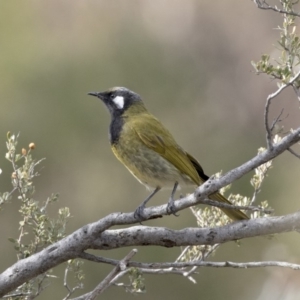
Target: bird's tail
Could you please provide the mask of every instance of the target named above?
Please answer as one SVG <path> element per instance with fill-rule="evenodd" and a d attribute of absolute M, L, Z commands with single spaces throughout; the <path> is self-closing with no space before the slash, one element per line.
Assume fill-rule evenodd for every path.
<path fill-rule="evenodd" d="M 245 220 L 250 218 L 240 210 L 232 209 L 220 208 L 227 216 L 233 220 Z M 232 205 L 232 203 L 219 193 L 216 193 L 209 196 L 209 198 L 213 200 L 231 205 Z"/>
<path fill-rule="evenodd" d="M 196 186 L 197 185 L 201 184 L 209 179 L 209 178 L 204 172 L 198 161 L 192 156 L 190 154 L 186 153 L 189 159 L 198 173 L 200 181 L 195 181 Z M 249 219 L 249 217 L 241 211 L 239 210 L 232 209 L 220 208 L 227 216 L 233 220 L 242 220 Z M 216 193 L 209 196 L 209 198 L 213 200 L 231 205 L 232 205 L 232 203 L 219 193 Z"/>

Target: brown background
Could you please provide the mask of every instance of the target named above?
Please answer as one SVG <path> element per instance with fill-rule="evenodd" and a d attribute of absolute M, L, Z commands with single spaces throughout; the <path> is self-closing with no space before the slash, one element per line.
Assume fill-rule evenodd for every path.
<path fill-rule="evenodd" d="M 252 1 L 143 0 L 139 1 L 94 0 L 44 1 L 24 1 L 1 1 L 0 9 L 0 167 L 3 171 L 0 177 L 0 192 L 10 190 L 11 167 L 4 157 L 6 131 L 21 132 L 20 147 L 26 147 L 29 142 L 35 142 L 37 147 L 34 153 L 36 158 L 46 157 L 41 174 L 35 181 L 37 189 L 35 198 L 42 201 L 53 192 L 60 192 L 60 202 L 51 209 L 54 213 L 59 207 L 68 206 L 73 216 L 68 227 L 68 233 L 113 211 L 132 211 L 148 193 L 114 158 L 107 139 L 109 115 L 99 100 L 86 96 L 88 91 L 101 91 L 113 86 L 125 86 L 141 94 L 149 110 L 162 120 L 185 149 L 198 158 L 207 174 L 230 170 L 254 156 L 258 148 L 265 145 L 265 134 L 263 124 L 263 110 L 266 97 L 277 85 L 265 76 L 255 76 L 250 60 L 258 60 L 263 53 L 272 53 L 276 59 L 280 53 L 274 48 L 279 32 L 273 29 L 282 21 L 278 14 L 258 10 Z M 297 297 L 300 275 L 294 271 L 274 269 L 254 269 L 244 270 L 199 268 L 196 285 L 176 275 L 146 276 L 147 294 L 141 295 L 140 299 L 286 299 L 287 294 Z M 243 241 L 240 248 L 234 243 L 225 244 L 211 259 L 216 260 L 250 261 L 275 259 L 299 262 L 299 235 L 294 233 L 277 236 L 272 239 L 256 238 Z M 278 216 L 299 209 L 299 162 L 288 153 L 275 160 L 258 200 L 268 199 Z M 4 270 L 16 260 L 12 245 L 6 238 L 18 236 L 18 200 L 14 198 L 0 214 L 0 270 Z M 286 91 L 275 103 L 271 111 L 274 117 L 285 105 L 285 130 L 297 125 L 299 114 L 298 103 L 292 93 Z M 166 249 L 155 247 L 140 248 L 135 259 L 141 261 L 172 261 L 179 255 L 180 249 Z M 85 291 L 91 290 L 109 271 L 112 267 L 86 263 Z M 188 209 L 177 218 L 172 216 L 146 223 L 176 228 L 196 225 Z M 67 294 L 62 284 L 64 266 L 54 269 L 58 277 L 39 299 L 61 299 Z M 233 191 L 251 197 L 253 190 L 249 183 L 250 174 L 234 184 Z M 130 299 L 134 296 L 127 293 L 121 288 L 112 287 L 104 293 L 103 299 Z M 121 259 L 131 249 L 121 249 L 108 252 L 101 251 L 96 254 Z M 153 200 L 152 205 L 167 202 L 169 192 L 160 192 Z"/>

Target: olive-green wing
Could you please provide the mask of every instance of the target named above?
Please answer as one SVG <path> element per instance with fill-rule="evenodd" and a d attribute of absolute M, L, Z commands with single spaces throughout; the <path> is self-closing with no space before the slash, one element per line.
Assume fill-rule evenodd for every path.
<path fill-rule="evenodd" d="M 156 118 L 151 115 L 145 114 L 131 121 L 131 127 L 137 134 L 140 139 L 147 147 L 160 154 L 164 158 L 176 167 L 180 172 L 189 176 L 196 185 L 200 185 L 201 181 L 197 172 L 193 164 L 190 160 L 188 154 L 184 151 L 181 148 L 176 142 L 170 133 Z"/>
<path fill-rule="evenodd" d="M 164 158 L 175 166 L 181 172 L 189 176 L 194 181 L 196 185 L 199 185 L 206 181 L 209 177 L 204 172 L 201 166 L 197 160 L 189 154 L 184 151 L 176 142 L 169 132 L 156 118 L 151 115 L 146 114 L 133 119 L 130 123 L 131 129 L 135 131 L 140 140 L 149 148 L 158 153 Z M 238 220 L 249 219 L 249 217 L 239 210 L 234 210 L 223 208 L 220 209 L 233 220 Z M 228 200 L 219 193 L 216 193 L 209 196 L 211 199 L 228 204 L 232 204 Z"/>

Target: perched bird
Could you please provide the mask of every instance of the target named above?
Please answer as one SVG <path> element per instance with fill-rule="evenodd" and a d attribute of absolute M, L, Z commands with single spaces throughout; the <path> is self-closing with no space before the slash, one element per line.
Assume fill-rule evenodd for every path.
<path fill-rule="evenodd" d="M 103 92 L 91 92 L 87 94 L 100 98 L 109 110 L 111 116 L 110 131 L 109 129 L 111 147 L 114 154 L 136 179 L 152 191 L 151 193 L 135 211 L 135 217 L 140 220 L 145 218 L 143 213 L 146 203 L 162 188 L 169 187 L 173 188 L 170 197 L 167 208 L 169 213 L 174 213 L 174 195 L 178 185 L 194 185 L 199 186 L 209 178 L 204 172 L 198 161 L 189 154 L 178 145 L 171 134 L 146 108 L 140 96 L 134 92 L 124 87 L 115 87 Z M 234 220 L 239 220 L 248 219 L 247 215 L 238 210 L 232 209 L 221 208 L 224 213 Z M 228 200 L 219 193 L 214 193 L 208 198 L 227 204 L 232 204 Z"/>

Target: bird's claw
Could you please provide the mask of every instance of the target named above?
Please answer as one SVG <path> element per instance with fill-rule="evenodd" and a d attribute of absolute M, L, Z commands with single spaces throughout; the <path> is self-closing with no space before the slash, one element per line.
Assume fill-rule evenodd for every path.
<path fill-rule="evenodd" d="M 167 214 L 173 214 L 173 215 L 178 217 L 179 215 L 180 214 L 176 214 L 176 207 L 175 209 L 174 201 L 171 199 L 170 199 L 167 205 Z"/>
<path fill-rule="evenodd" d="M 146 217 L 144 213 L 145 205 L 141 204 L 143 205 L 138 206 L 134 213 L 134 218 L 140 222 L 146 219 Z"/>

